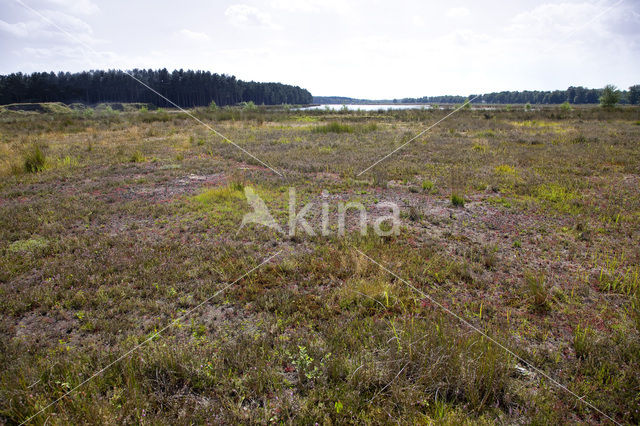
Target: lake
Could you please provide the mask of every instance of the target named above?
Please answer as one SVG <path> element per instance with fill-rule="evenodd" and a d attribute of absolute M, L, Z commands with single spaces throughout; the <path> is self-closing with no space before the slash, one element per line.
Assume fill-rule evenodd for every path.
<path fill-rule="evenodd" d="M 317 105 L 299 108 L 302 110 L 323 110 L 327 109 L 332 110 L 340 110 L 345 107 L 351 111 L 355 111 L 359 110 L 364 111 L 391 110 L 416 109 L 429 109 L 432 107 L 427 104 L 344 104 L 323 104 L 321 105 Z"/>

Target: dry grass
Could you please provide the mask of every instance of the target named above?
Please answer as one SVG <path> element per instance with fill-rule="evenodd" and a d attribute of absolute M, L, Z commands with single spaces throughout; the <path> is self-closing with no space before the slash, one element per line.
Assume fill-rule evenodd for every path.
<path fill-rule="evenodd" d="M 623 424 L 640 422 L 640 357 L 638 276 L 640 223 L 640 127 L 637 107 L 610 111 L 594 108 L 494 111 L 462 110 L 361 177 L 356 174 L 448 112 L 435 110 L 372 112 L 287 111 L 258 107 L 252 110 L 227 108 L 194 111 L 203 120 L 286 175 L 285 181 L 176 111 L 113 112 L 103 109 L 74 112 L 0 113 L 0 313 L 0 420 L 8 424 L 18 424 L 201 302 L 279 249 L 281 254 L 31 421 L 35 423 L 391 423 L 598 423 L 606 420 L 545 380 L 352 250 L 357 247 L 578 393 Z M 256 224 L 237 230 L 248 208 L 242 186 L 251 185 L 263 198 L 277 220 L 286 225 L 289 186 L 296 186 L 299 203 L 321 203 L 326 189 L 332 202 L 331 225 L 336 227 L 334 203 L 358 200 L 374 213 L 377 203 L 390 200 L 402 206 L 401 235 L 382 238 L 358 234 L 356 217 L 349 219 L 347 237 L 287 237 Z M 25 174 L 25 155 L 33 145 L 42 147 L 46 166 Z M 320 213 L 307 217 L 317 232 Z"/>

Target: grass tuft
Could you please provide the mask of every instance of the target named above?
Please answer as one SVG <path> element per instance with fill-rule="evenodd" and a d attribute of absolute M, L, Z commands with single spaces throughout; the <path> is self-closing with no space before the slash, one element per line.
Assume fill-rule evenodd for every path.
<path fill-rule="evenodd" d="M 25 154 L 24 161 L 24 170 L 28 173 L 37 173 L 44 170 L 46 165 L 46 156 L 38 144 L 34 144 L 29 151 Z"/>
<path fill-rule="evenodd" d="M 525 276 L 529 298 L 534 312 L 545 313 L 550 310 L 550 293 L 543 274 L 537 274 L 527 273 Z"/>
<path fill-rule="evenodd" d="M 573 345 L 574 350 L 577 358 L 582 359 L 586 359 L 592 351 L 594 347 L 595 339 L 595 334 L 589 326 L 585 327 L 581 327 L 580 324 L 576 329 L 574 334 Z"/>
<path fill-rule="evenodd" d="M 451 204 L 455 207 L 464 207 L 465 202 L 463 197 L 455 193 L 451 195 Z"/>
<path fill-rule="evenodd" d="M 130 156 L 129 161 L 133 163 L 137 163 L 144 162 L 146 159 L 140 150 L 136 151 Z"/>
<path fill-rule="evenodd" d="M 431 192 L 434 190 L 435 186 L 435 185 L 432 181 L 428 180 L 424 180 L 422 183 L 422 190 L 426 192 Z"/>

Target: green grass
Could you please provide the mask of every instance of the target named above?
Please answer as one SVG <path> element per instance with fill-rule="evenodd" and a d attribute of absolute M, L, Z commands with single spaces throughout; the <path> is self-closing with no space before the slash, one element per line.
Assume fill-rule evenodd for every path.
<path fill-rule="evenodd" d="M 457 207 L 463 207 L 465 203 L 465 201 L 463 197 L 455 193 L 451 195 L 451 202 L 452 206 Z"/>
<path fill-rule="evenodd" d="M 331 122 L 325 125 L 319 125 L 312 128 L 312 133 L 321 133 L 325 134 L 330 133 L 351 133 L 354 131 L 353 127 L 347 124 L 336 122 Z"/>
<path fill-rule="evenodd" d="M 146 161 L 146 159 L 144 155 L 141 151 L 136 151 L 129 157 L 129 161 L 133 163 L 140 163 Z"/>
<path fill-rule="evenodd" d="M 34 145 L 25 153 L 23 162 L 24 166 L 24 170 L 28 173 L 37 173 L 43 171 L 45 168 L 47 159 L 42 149 L 39 145 Z"/>
<path fill-rule="evenodd" d="M 430 192 L 431 192 L 435 189 L 435 185 L 432 181 L 428 180 L 424 180 L 421 185 L 423 191 Z"/>
<path fill-rule="evenodd" d="M 194 200 L 204 205 L 211 205 L 217 203 L 229 201 L 235 199 L 243 199 L 244 195 L 242 191 L 242 186 L 237 184 L 229 184 L 231 185 L 212 188 L 208 189 L 194 197 Z"/>

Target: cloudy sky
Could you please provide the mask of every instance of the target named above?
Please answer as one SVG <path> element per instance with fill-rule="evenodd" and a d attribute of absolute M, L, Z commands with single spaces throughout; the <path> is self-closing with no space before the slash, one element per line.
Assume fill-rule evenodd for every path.
<path fill-rule="evenodd" d="M 185 1 L 143 0 L 0 0 L 0 73 L 44 71 L 77 71 L 93 69 L 169 68 L 200 69 L 234 75 L 243 80 L 278 81 L 302 86 L 316 95 L 337 95 L 368 98 L 385 98 L 448 94 L 466 94 L 503 90 L 544 89 L 564 89 L 570 85 L 601 87 L 610 82 L 622 88 L 640 82 L 640 2 L 636 0 L 518 1 L 387 1 L 308 0 L 226 1 L 202 0 Z M 36 10 L 72 35 L 72 39 L 19 3 Z"/>

